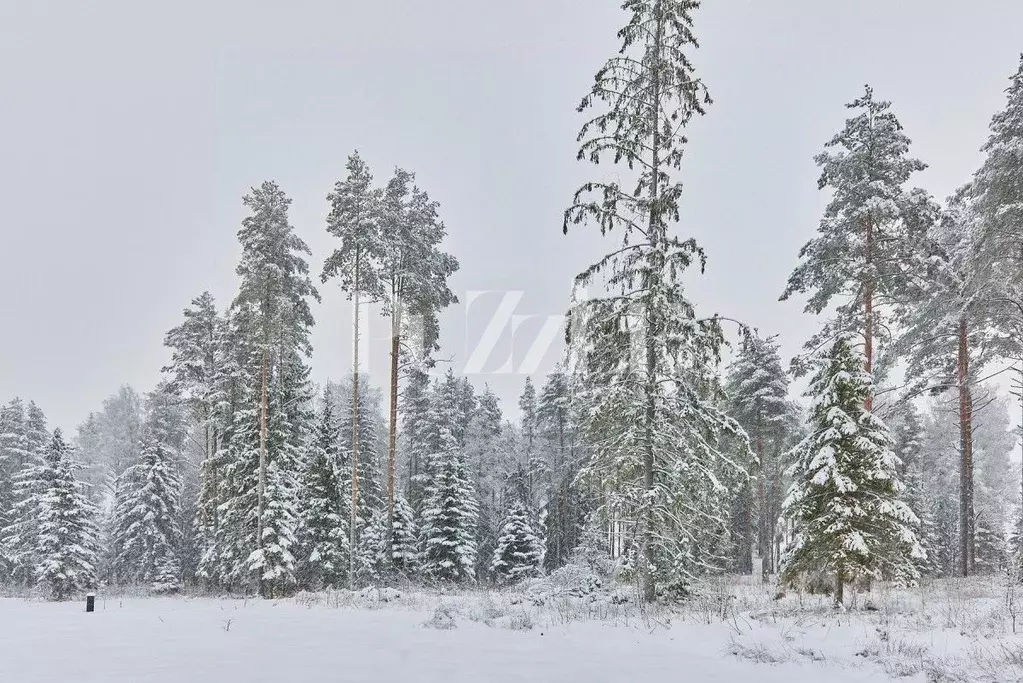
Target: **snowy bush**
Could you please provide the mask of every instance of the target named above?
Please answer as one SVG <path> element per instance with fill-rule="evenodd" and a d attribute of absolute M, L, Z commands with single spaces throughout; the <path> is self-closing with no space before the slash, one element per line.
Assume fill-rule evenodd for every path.
<path fill-rule="evenodd" d="M 441 630 L 450 630 L 457 627 L 455 616 L 456 612 L 454 608 L 449 605 L 442 604 L 437 606 L 431 618 L 423 624 L 426 627 Z"/>

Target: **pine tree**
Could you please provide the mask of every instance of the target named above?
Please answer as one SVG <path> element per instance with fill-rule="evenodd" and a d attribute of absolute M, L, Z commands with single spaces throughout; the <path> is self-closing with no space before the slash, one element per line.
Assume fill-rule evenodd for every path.
<path fill-rule="evenodd" d="M 83 493 L 81 485 L 74 476 L 75 464 L 71 447 L 67 446 L 59 429 L 54 432 L 38 472 L 38 490 L 42 491 L 38 501 L 39 521 L 35 552 L 36 576 L 52 600 L 65 600 L 77 592 L 95 586 L 99 531 L 94 520 L 96 511 Z"/>
<path fill-rule="evenodd" d="M 742 563 L 745 570 L 751 570 L 750 541 L 754 541 L 763 560 L 763 571 L 765 575 L 773 572 L 773 534 L 781 513 L 782 481 L 782 457 L 790 444 L 793 409 L 787 398 L 789 382 L 773 337 L 764 339 L 751 334 L 745 337 L 736 360 L 729 369 L 725 386 L 729 412 L 749 435 L 756 458 L 754 469 L 756 477 L 742 484 L 740 537 L 747 541 L 741 549 L 746 561 Z"/>
<path fill-rule="evenodd" d="M 986 155 L 982 166 L 975 174 L 968 191 L 982 217 L 982 236 L 979 240 L 983 249 L 991 255 L 999 277 L 1016 282 L 1005 304 L 1016 317 L 1023 317 L 1023 246 L 1018 238 L 1023 224 L 1023 154 L 1020 150 L 1023 143 L 1023 54 L 1018 67 L 1010 80 L 1005 108 L 994 115 L 990 124 L 990 136 L 981 151 Z"/>
<path fill-rule="evenodd" d="M 162 386 L 151 394 L 147 402 L 147 416 L 143 431 L 140 460 L 120 476 L 121 497 L 114 512 L 113 543 L 118 552 L 114 560 L 114 572 L 119 582 L 138 585 L 148 584 L 155 593 L 174 593 L 182 588 L 182 567 L 181 556 L 183 536 L 179 523 L 181 488 L 181 445 L 184 432 L 184 418 L 167 386 Z"/>
<path fill-rule="evenodd" d="M 425 480 L 423 510 L 421 516 L 421 571 L 430 578 L 452 581 L 474 580 L 477 554 L 476 531 L 478 520 L 478 504 L 467 473 L 463 453 L 448 423 L 438 414 L 433 420 L 438 426 L 438 448 L 429 457 Z"/>
<path fill-rule="evenodd" d="M 907 583 L 915 582 L 920 575 L 914 563 L 925 555 L 916 538 L 917 517 L 900 498 L 904 488 L 898 477 L 899 460 L 892 450 L 892 439 L 885 424 L 866 408 L 866 398 L 873 394 L 873 378 L 866 372 L 863 355 L 854 348 L 850 336 L 842 335 L 833 344 L 812 381 L 808 394 L 813 397 L 810 435 L 796 447 L 797 460 L 792 470 L 795 479 L 784 505 L 786 513 L 796 526 L 796 535 L 784 558 L 781 580 L 791 582 L 804 573 L 824 570 L 835 574 L 835 606 L 843 605 L 845 583 L 861 578 L 884 579 Z"/>
<path fill-rule="evenodd" d="M 702 536 L 721 537 L 726 525 L 717 512 L 724 496 L 719 474 L 729 466 L 716 445 L 718 434 L 739 431 L 713 404 L 719 389 L 714 370 L 724 338 L 718 318 L 700 319 L 684 293 L 680 274 L 696 261 L 703 265 L 703 252 L 693 240 L 683 241 L 669 234 L 669 223 L 678 221 L 682 186 L 669 175 L 681 166 L 685 141 L 682 128 L 711 101 L 703 83 L 696 78 L 687 51 L 697 46 L 690 13 L 699 4 L 688 0 L 627 0 L 623 6 L 630 19 L 619 33 L 623 47 L 597 74 L 592 90 L 581 102 L 580 111 L 602 104 L 607 108 L 582 126 L 578 158 L 597 163 L 610 156 L 617 167 L 616 180 L 587 182 L 577 191 L 573 204 L 565 212 L 564 227 L 592 221 L 605 233 L 620 229 L 622 246 L 576 277 L 577 289 L 602 285 L 611 291 L 574 304 L 569 332 L 574 368 L 579 374 L 585 439 L 594 446 L 585 477 L 606 494 L 605 517 L 634 522 L 644 559 L 639 567 L 645 600 L 654 600 L 656 577 L 686 576 L 718 562 L 704 554 Z"/>
<path fill-rule="evenodd" d="M 926 389 L 936 393 L 954 389 L 959 403 L 960 481 L 959 501 L 960 505 L 960 575 L 966 576 L 973 571 L 975 537 L 973 427 L 975 385 L 987 366 L 1002 359 L 1020 355 L 1019 332 L 1005 313 L 1003 302 L 1011 297 L 1007 284 L 996 277 L 998 269 L 990 253 L 983 249 L 979 214 L 964 189 L 952 198 L 940 221 L 932 226 L 921 249 L 929 260 L 930 268 L 926 284 L 918 288 L 902 307 L 903 331 L 894 347 L 897 355 L 908 358 L 907 376 L 914 379 L 913 391 Z"/>
<path fill-rule="evenodd" d="M 438 204 L 430 200 L 426 193 L 414 185 L 414 175 L 402 169 L 397 169 L 386 187 L 382 200 L 380 281 L 386 296 L 384 312 L 390 319 L 391 333 L 388 428 L 387 505 L 389 519 L 394 517 L 396 476 L 399 378 L 402 358 L 406 359 L 406 369 L 420 359 L 408 358 L 418 353 L 429 353 L 437 348 L 438 325 L 436 320 L 438 311 L 458 301 L 447 285 L 447 280 L 458 268 L 458 260 L 438 248 L 446 233 L 445 227 L 438 217 Z M 409 332 L 413 337 L 411 346 L 407 342 Z"/>
<path fill-rule="evenodd" d="M 827 343 L 828 338 L 843 331 L 859 331 L 865 340 L 865 370 L 874 373 L 874 344 L 881 321 L 878 306 L 900 300 L 921 268 L 915 257 L 917 241 L 937 215 L 938 208 L 924 190 L 904 188 L 913 174 L 926 168 L 922 162 L 908 156 L 910 141 L 892 110 L 890 102 L 875 99 L 872 88 L 867 85 L 864 95 L 845 106 L 857 112 L 814 159 L 822 172 L 817 186 L 834 192 L 814 238 L 800 249 L 801 264 L 793 271 L 781 299 L 788 299 L 793 293 L 810 294 L 805 311 L 820 315 L 837 299 L 836 318 L 806 345 L 812 349 Z"/>
<path fill-rule="evenodd" d="M 328 195 L 331 208 L 327 221 L 327 232 L 341 240 L 341 245 L 325 261 L 321 275 L 322 283 L 336 277 L 343 289 L 353 302 L 353 348 L 352 437 L 352 492 L 350 530 L 350 546 L 356 549 L 358 524 L 356 518 L 359 505 L 359 459 L 360 369 L 359 364 L 361 299 L 369 303 L 382 299 L 384 295 L 380 273 L 383 248 L 380 232 L 383 215 L 382 194 L 379 189 L 371 188 L 372 176 L 368 167 L 356 151 L 349 157 L 346 167 L 348 174 L 346 181 L 337 181 L 333 192 Z M 356 555 L 352 554 L 349 569 L 350 580 L 354 581 Z"/>
<path fill-rule="evenodd" d="M 302 533 L 300 565 L 303 585 L 313 589 L 324 587 L 338 588 L 344 584 L 348 569 L 348 539 L 349 505 L 339 454 L 338 426 L 331 400 L 325 396 L 322 404 L 321 415 L 306 467 L 300 500 Z"/>
<path fill-rule="evenodd" d="M 490 569 L 500 582 L 514 583 L 526 578 L 538 575 L 543 568 L 545 551 L 543 539 L 535 533 L 526 507 L 522 503 L 517 503 L 509 510 L 502 528 L 497 547 L 493 554 Z"/>

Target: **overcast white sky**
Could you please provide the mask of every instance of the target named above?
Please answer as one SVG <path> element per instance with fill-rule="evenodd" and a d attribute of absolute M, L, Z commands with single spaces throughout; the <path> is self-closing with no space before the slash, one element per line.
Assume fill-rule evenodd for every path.
<path fill-rule="evenodd" d="M 358 147 L 382 183 L 396 164 L 409 168 L 441 207 L 450 235 L 448 247 L 463 263 L 453 284 L 464 300 L 467 290 L 522 290 L 518 314 L 559 315 L 565 308 L 571 278 L 602 246 L 594 231 L 561 236 L 561 213 L 588 167 L 575 163 L 576 105 L 603 60 L 618 48 L 615 32 L 624 18 L 617 0 L 254 1 L 151 3 L 5 0 L 0 12 L 0 401 L 17 394 L 37 401 L 57 425 L 73 428 L 122 382 L 151 389 L 168 357 L 161 340 L 193 296 L 208 288 L 225 304 L 234 295 L 241 196 L 264 179 L 276 179 L 293 199 L 292 223 L 313 248 L 316 274 L 332 243 L 324 231 L 325 197 L 352 150 Z M 845 120 L 844 106 L 870 82 L 879 96 L 893 101 L 920 157 L 932 166 L 918 181 L 941 198 L 966 179 L 977 165 L 990 114 L 1003 106 L 1003 90 L 1023 48 L 1023 3 L 1006 0 L 858 0 L 786 0 L 779 2 L 708 0 L 695 17 L 702 46 L 695 59 L 717 102 L 691 127 L 681 234 L 697 235 L 709 252 L 708 274 L 693 287 L 702 308 L 742 319 L 782 338 L 785 353 L 793 354 L 818 323 L 795 302 L 777 303 L 800 246 L 813 234 L 823 202 L 812 157 Z M 348 307 L 333 286 L 326 285 L 314 338 L 314 377 L 339 376 L 349 364 Z M 477 338 L 500 297 L 481 298 L 467 319 L 463 306 L 445 318 L 444 352 L 464 361 L 466 338 Z M 495 385 L 510 413 L 521 376 L 472 377 Z M 507 334 L 487 368 L 503 366 L 509 343 Z M 522 327 L 520 356 L 537 318 Z"/>

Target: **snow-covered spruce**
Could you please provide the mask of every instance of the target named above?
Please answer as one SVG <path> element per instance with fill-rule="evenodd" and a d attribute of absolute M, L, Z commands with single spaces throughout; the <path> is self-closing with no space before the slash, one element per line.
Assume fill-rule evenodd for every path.
<path fill-rule="evenodd" d="M 340 466 L 336 419 L 329 397 L 324 397 L 317 432 L 310 446 L 300 499 L 300 514 L 301 526 L 299 568 L 302 582 L 307 588 L 343 587 L 348 572 L 349 534 L 348 530 L 350 503 Z"/>
<path fill-rule="evenodd" d="M 228 336 L 231 341 L 234 376 L 230 382 L 235 401 L 231 415 L 229 451 L 225 457 L 224 478 L 231 484 L 217 509 L 221 528 L 214 551 L 205 553 L 203 571 L 233 588 L 257 588 L 262 596 L 273 597 L 291 592 L 296 586 L 294 549 L 297 529 L 297 478 L 302 468 L 306 438 L 311 428 L 308 356 L 311 350 L 309 334 L 313 321 L 309 299 L 318 299 L 304 256 L 310 249 L 295 233 L 287 217 L 290 201 L 274 182 L 265 182 L 243 199 L 251 214 L 243 220 L 239 236 L 243 253 L 237 271 L 241 278 L 239 291 L 229 312 Z"/>
<path fill-rule="evenodd" d="M 622 6 L 630 20 L 619 32 L 621 47 L 598 72 L 590 93 L 584 97 L 578 110 L 597 110 L 581 129 L 578 158 L 596 163 L 610 161 L 616 168 L 581 186 L 564 215 L 563 230 L 584 223 L 595 224 L 602 234 L 619 231 L 614 250 L 578 276 L 569 329 L 573 374 L 584 422 L 581 432 L 591 447 L 591 459 L 581 476 L 603 494 L 605 521 L 633 531 L 644 556 L 639 568 L 645 600 L 655 600 L 657 580 L 669 580 L 722 566 L 727 548 L 727 521 L 720 516 L 729 495 L 721 481 L 741 475 L 741 466 L 721 451 L 718 441 L 723 434 L 740 435 L 741 429 L 719 409 L 720 387 L 716 367 L 725 338 L 718 318 L 699 316 L 682 283 L 683 274 L 692 264 L 702 269 L 705 254 L 694 240 L 677 238 L 670 229 L 679 218 L 682 185 L 671 173 L 680 169 L 686 141 L 684 126 L 711 101 L 705 85 L 696 75 L 688 54 L 697 47 L 692 18 L 696 3 L 680 0 L 630 0 Z"/>
<path fill-rule="evenodd" d="M 440 434 L 441 449 L 429 456 L 424 491 L 424 500 L 420 533 L 421 537 L 422 557 L 421 571 L 428 577 L 450 581 L 471 580 L 475 578 L 475 566 L 477 554 L 476 533 L 478 506 L 467 472 L 462 451 L 449 429 L 441 427 Z"/>
<path fill-rule="evenodd" d="M 538 575 L 543 567 L 545 551 L 543 539 L 535 533 L 526 507 L 520 503 L 515 503 L 509 511 L 500 534 L 497 547 L 494 552 L 490 567 L 491 571 L 500 582 L 514 583 L 522 579 Z"/>
<path fill-rule="evenodd" d="M 750 479 L 741 482 L 733 506 L 736 568 L 743 573 L 753 572 L 752 549 L 755 544 L 763 561 L 762 570 L 765 576 L 774 573 L 775 543 L 774 532 L 781 514 L 781 505 L 784 495 L 784 456 L 796 440 L 800 421 L 799 408 L 788 399 L 789 382 L 788 375 L 782 365 L 777 342 L 772 338 L 765 339 L 749 333 L 743 340 L 738 356 L 728 370 L 725 382 L 728 412 L 747 432 L 755 456 Z"/>
<path fill-rule="evenodd" d="M 898 478 L 898 457 L 891 451 L 892 440 L 885 424 L 865 407 L 866 399 L 873 395 L 873 379 L 864 369 L 864 357 L 854 346 L 851 336 L 842 335 L 831 345 L 828 354 L 819 360 L 819 368 L 807 393 L 814 398 L 810 418 L 811 433 L 794 449 L 797 459 L 791 470 L 794 480 L 783 508 L 793 523 L 797 534 L 782 560 L 782 580 L 790 583 L 806 573 L 825 571 L 835 574 L 835 602 L 842 605 L 844 584 L 862 577 L 912 583 L 920 577 L 915 563 L 925 555 L 916 537 L 917 517 L 900 497 L 904 487 Z"/>
<path fill-rule="evenodd" d="M 178 523 L 181 491 L 179 442 L 183 426 L 176 400 L 164 387 L 149 396 L 147 408 L 148 413 L 142 439 L 140 460 L 121 475 L 118 484 L 119 499 L 115 512 L 111 543 L 118 553 L 113 559 L 114 574 L 119 582 L 140 585 L 149 585 L 155 593 L 168 593 L 180 590 L 182 583 L 181 549 L 183 536 Z"/>
<path fill-rule="evenodd" d="M 37 563 L 35 573 L 39 583 L 53 600 L 65 600 L 78 592 L 95 586 L 99 544 L 99 531 L 95 523 L 96 510 L 88 500 L 74 474 L 76 468 L 71 447 L 67 445 L 59 429 L 54 432 L 43 458 L 43 463 L 38 469 L 36 487 L 41 493 L 38 500 L 39 524 L 34 555 Z"/>
<path fill-rule="evenodd" d="M 8 462 L 16 463 L 10 481 L 10 506 L 7 512 L 5 525 L 0 530 L 0 576 L 18 586 L 27 587 L 35 584 L 37 562 L 36 555 L 40 518 L 41 496 L 43 492 L 41 474 L 42 458 L 49 440 L 45 415 L 33 401 L 19 410 L 18 401 L 12 401 L 6 408 L 5 444 Z"/>
<path fill-rule="evenodd" d="M 406 498 L 399 493 L 396 497 L 392 524 L 391 553 L 393 566 L 396 571 L 407 575 L 414 574 L 418 569 L 419 562 L 418 541 L 418 533 L 414 513 Z"/>

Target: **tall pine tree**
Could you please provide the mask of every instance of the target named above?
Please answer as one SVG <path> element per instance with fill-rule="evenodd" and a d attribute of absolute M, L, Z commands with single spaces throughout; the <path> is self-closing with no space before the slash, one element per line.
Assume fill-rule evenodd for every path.
<path fill-rule="evenodd" d="M 820 222 L 817 236 L 802 247 L 799 254 L 801 262 L 790 276 L 782 301 L 797 293 L 809 295 L 805 311 L 820 315 L 837 299 L 836 318 L 807 344 L 812 349 L 825 344 L 838 332 L 858 331 L 865 340 L 865 369 L 873 374 L 876 356 L 874 346 L 880 328 L 882 308 L 901 301 L 921 269 L 916 257 L 917 243 L 937 214 L 938 208 L 924 190 L 905 188 L 913 174 L 927 168 L 922 162 L 909 156 L 909 141 L 889 102 L 875 99 L 872 88 L 867 86 L 863 95 L 845 106 L 856 113 L 814 159 L 822 171 L 817 186 L 833 193 Z M 867 398 L 869 411 L 873 396 Z"/>

